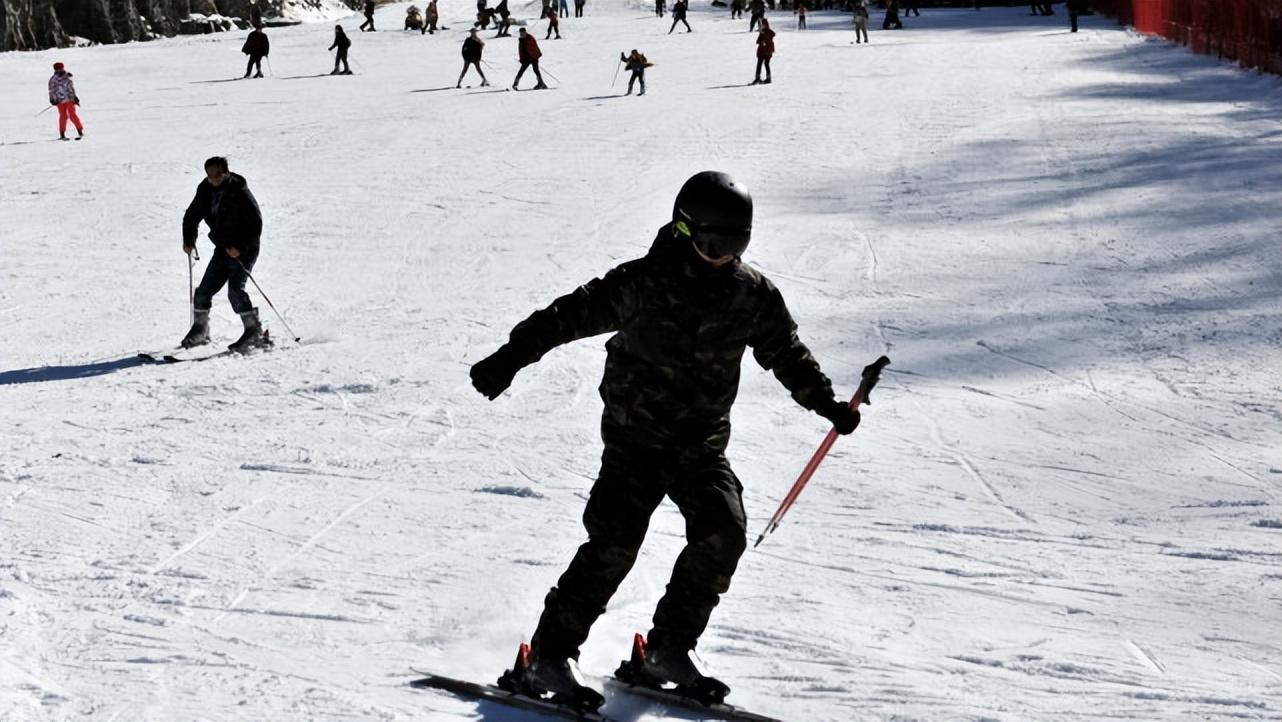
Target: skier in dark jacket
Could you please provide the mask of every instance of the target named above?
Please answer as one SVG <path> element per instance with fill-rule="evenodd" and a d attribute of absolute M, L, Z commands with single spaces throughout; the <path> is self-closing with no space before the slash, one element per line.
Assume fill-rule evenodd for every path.
<path fill-rule="evenodd" d="M 753 31 L 765 18 L 766 7 L 763 0 L 750 0 L 749 6 L 750 14 L 750 21 L 749 32 Z"/>
<path fill-rule="evenodd" d="M 887 0 L 885 13 L 883 21 L 883 30 L 892 29 L 903 29 L 903 25 L 899 15 L 899 8 L 900 10 L 899 0 Z"/>
<path fill-rule="evenodd" d="M 517 90 L 520 79 L 528 68 L 532 68 L 537 81 L 535 90 L 548 88 L 542 78 L 539 68 L 539 59 L 542 53 L 534 36 L 529 34 L 525 28 L 520 28 L 518 40 L 518 55 L 520 63 L 520 67 L 512 85 L 513 90 Z"/>
<path fill-rule="evenodd" d="M 770 65 L 775 49 L 774 41 L 775 33 L 771 28 L 767 20 L 762 18 L 756 42 L 757 48 L 756 54 L 757 60 L 755 75 L 752 85 L 763 84 L 770 84 L 772 80 L 772 74 Z M 766 74 L 765 80 L 761 79 L 761 72 L 764 66 Z"/>
<path fill-rule="evenodd" d="M 254 70 L 253 78 L 262 78 L 261 62 L 263 58 L 269 56 L 270 44 L 267 35 L 260 29 L 254 29 L 247 37 L 241 51 L 249 56 L 244 77 L 249 78 Z"/>
<path fill-rule="evenodd" d="M 510 37 L 510 29 L 512 25 L 511 13 L 508 7 L 508 0 L 503 0 L 496 6 L 495 11 L 499 16 L 499 20 L 497 25 L 498 31 L 494 37 Z"/>
<path fill-rule="evenodd" d="M 671 34 L 679 22 L 685 25 L 687 32 L 693 32 L 686 18 L 688 10 L 688 0 L 676 0 L 672 7 L 672 13 L 673 21 L 668 34 Z"/>
<path fill-rule="evenodd" d="M 707 702 L 722 699 L 730 690 L 721 682 L 699 672 L 689 657 L 732 577 L 747 542 L 741 485 L 724 455 L 730 438 L 730 411 L 738 389 L 742 356 L 749 346 L 760 366 L 772 371 L 800 405 L 830 420 L 843 435 L 859 424 L 859 413 L 834 397 L 832 385 L 804 344 L 777 288 L 757 270 L 739 261 L 751 235 L 752 201 L 745 189 L 725 174 L 705 170 L 687 181 L 676 198 L 671 223 L 662 226 L 646 256 L 624 263 L 515 325 L 506 344 L 470 369 L 474 388 L 492 400 L 508 388 L 517 372 L 556 347 L 580 339 L 610 332 L 604 377 L 599 388 L 605 405 L 601 426 L 604 449 L 600 474 L 592 489 L 583 519 L 589 536 L 547 597 L 520 681 L 528 691 L 557 693 L 583 709 L 600 705 L 601 695 L 583 684 L 574 663 L 590 629 L 635 561 L 651 516 L 665 497 L 672 498 L 685 518 L 687 542 L 654 615 L 642 666 L 647 679 L 676 683 Z"/>
<path fill-rule="evenodd" d="M 330 75 L 340 74 L 339 65 L 341 61 L 343 67 L 341 74 L 351 75 L 352 72 L 348 63 L 348 50 L 351 43 L 350 39 L 346 35 L 341 25 L 336 25 L 334 39 L 332 44 L 328 50 L 336 50 L 334 64 L 334 68 Z"/>
<path fill-rule="evenodd" d="M 209 317 L 213 297 L 226 284 L 228 288 L 228 298 L 234 311 L 241 316 L 244 328 L 242 336 L 228 348 L 234 351 L 244 351 L 267 344 L 259 319 L 258 313 L 244 287 L 259 254 L 262 219 L 260 209 L 244 178 L 229 171 L 226 158 L 212 157 L 205 162 L 206 179 L 199 184 L 194 197 L 184 215 L 182 226 L 184 252 L 190 256 L 195 250 L 199 224 L 202 220 L 209 226 L 209 237 L 215 247 L 199 286 L 195 289 L 193 303 L 195 319 L 192 327 L 181 342 L 181 347 L 188 348 L 209 343 Z"/>
<path fill-rule="evenodd" d="M 629 55 L 625 56 L 621 53 L 620 60 L 631 73 L 628 84 L 627 95 L 632 95 L 634 84 L 639 81 L 640 87 L 639 97 L 645 95 L 646 90 L 645 81 L 645 70 L 652 65 L 645 56 L 634 48 Z"/>
<path fill-rule="evenodd" d="M 375 24 L 375 16 L 376 4 L 375 0 L 366 0 L 364 4 L 364 11 L 365 21 L 359 26 L 359 30 L 363 32 L 367 31 L 376 31 Z"/>
<path fill-rule="evenodd" d="M 463 42 L 461 52 L 464 64 L 455 88 L 461 87 L 462 80 L 470 66 L 474 66 L 482 79 L 481 86 L 484 87 L 489 85 L 480 64 L 485 43 L 478 35 L 478 28 L 470 28 L 468 37 Z"/>

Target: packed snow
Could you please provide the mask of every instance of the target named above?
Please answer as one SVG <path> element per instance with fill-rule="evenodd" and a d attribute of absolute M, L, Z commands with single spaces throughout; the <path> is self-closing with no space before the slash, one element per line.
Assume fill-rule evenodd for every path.
<path fill-rule="evenodd" d="M 583 539 L 580 516 L 597 468 L 603 337 L 554 350 L 493 403 L 472 390 L 466 372 L 530 312 L 647 249 L 683 180 L 701 169 L 727 170 L 753 189 L 757 221 L 746 259 L 774 280 L 840 396 L 853 394 L 861 368 L 883 353 L 893 359 L 857 433 L 840 439 L 780 529 L 746 556 L 697 651 L 742 707 L 787 720 L 1095 720 L 1274 719 L 1282 715 L 1282 386 L 1279 382 L 1282 83 L 1088 17 L 1073 35 L 1064 16 L 1030 17 L 1026 9 L 928 10 L 886 33 L 875 10 L 870 45 L 855 45 L 848 15 L 813 11 L 806 32 L 778 11 L 773 85 L 751 87 L 755 34 L 699 1 L 686 34 L 636 2 L 594 0 L 551 41 L 533 3 L 512 4 L 541 42 L 550 91 L 506 92 L 517 67 L 515 39 L 487 40 L 489 88 L 454 89 L 471 2 L 444 0 L 441 34 L 403 33 L 406 3 L 380 7 L 377 33 L 356 33 L 359 15 L 344 18 L 355 76 L 330 77 L 329 24 L 271 29 L 270 78 L 244 81 L 243 32 L 0 56 L 0 719 L 542 719 L 410 686 L 413 666 L 486 682 L 498 677 L 535 626 L 544 596 Z M 135 353 L 172 348 L 190 324 L 180 218 L 211 155 L 226 155 L 257 196 L 266 222 L 256 279 L 302 343 L 250 287 L 279 346 L 269 353 L 175 365 L 145 364 Z M 730 451 L 756 536 L 828 428 L 747 358 Z M 681 516 L 669 503 L 656 514 L 641 559 L 582 651 L 583 669 L 608 676 L 649 619 L 683 539 Z M 55 59 L 74 72 L 87 139 L 59 143 L 44 86 Z M 636 47 L 653 61 L 645 97 L 624 97 L 617 56 Z M 697 717 L 615 696 L 604 709 L 619 720 Z M 221 294 L 212 309 L 215 341 L 234 341 L 240 325 Z"/>

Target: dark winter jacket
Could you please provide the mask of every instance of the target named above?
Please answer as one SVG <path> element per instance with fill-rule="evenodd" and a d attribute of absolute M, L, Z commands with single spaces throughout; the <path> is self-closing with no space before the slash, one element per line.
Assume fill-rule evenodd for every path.
<path fill-rule="evenodd" d="M 528 33 L 521 37 L 518 42 L 518 52 L 520 62 L 524 63 L 536 61 L 541 57 L 541 51 L 534 36 Z"/>
<path fill-rule="evenodd" d="M 646 68 L 652 65 L 642 53 L 635 52 L 625 56 L 621 55 L 621 61 L 625 63 L 625 68 L 632 72 L 642 71 Z"/>
<path fill-rule="evenodd" d="M 209 238 L 219 250 L 233 246 L 244 256 L 247 262 L 257 257 L 259 252 L 262 221 L 260 209 L 244 178 L 232 172 L 217 189 L 206 180 L 201 181 L 183 219 L 183 235 L 184 245 L 195 245 L 200 221 L 205 221 L 209 228 Z"/>
<path fill-rule="evenodd" d="M 481 62 L 484 44 L 484 41 L 478 37 L 470 35 L 463 41 L 461 53 L 465 62 Z"/>
<path fill-rule="evenodd" d="M 260 30 L 254 30 L 248 36 L 242 48 L 242 53 L 253 56 L 265 56 L 269 55 L 269 40 L 266 34 Z"/>
<path fill-rule="evenodd" d="M 675 22 L 676 21 L 685 20 L 688 8 L 688 4 L 683 0 L 678 0 L 672 7 L 671 11 Z"/>
<path fill-rule="evenodd" d="M 328 49 L 331 50 L 337 48 L 341 50 L 349 49 L 351 42 L 344 32 L 336 30 L 333 43 Z"/>
<path fill-rule="evenodd" d="M 737 261 L 717 269 L 699 259 L 689 240 L 675 238 L 670 225 L 663 226 L 645 257 L 624 263 L 530 316 L 515 327 L 505 348 L 523 365 L 535 362 L 555 346 L 604 333 L 614 333 L 606 344 L 607 358 L 600 392 L 605 403 L 603 426 L 635 443 L 654 446 L 704 443 L 724 449 L 729 440 L 729 414 L 738 389 L 742 356 L 749 345 L 758 364 L 773 372 L 800 405 L 814 411 L 833 399 L 831 384 L 797 334 L 797 328 L 778 289 L 758 271 Z"/>
<path fill-rule="evenodd" d="M 757 58 L 771 58 L 775 51 L 774 41 L 775 33 L 772 29 L 766 27 L 760 30 L 756 41 L 757 45 Z"/>
<path fill-rule="evenodd" d="M 375 12 L 376 8 L 376 4 L 375 0 L 366 0 L 364 7 L 364 13 L 366 17 L 372 16 Z"/>

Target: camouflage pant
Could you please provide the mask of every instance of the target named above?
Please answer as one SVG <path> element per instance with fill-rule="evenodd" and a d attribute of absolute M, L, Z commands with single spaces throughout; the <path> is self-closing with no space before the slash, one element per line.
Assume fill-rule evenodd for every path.
<path fill-rule="evenodd" d="M 579 548 L 569 567 L 546 597 L 544 610 L 531 643 L 537 656 L 544 658 L 576 657 L 592 626 L 634 564 L 654 511 L 666 496 L 673 500 L 685 519 L 687 543 L 676 562 L 666 593 L 658 603 L 649 637 L 650 644 L 692 649 L 707 625 L 711 612 L 728 586 L 746 545 L 746 520 L 742 502 L 742 488 L 724 455 L 728 428 L 703 443 L 680 448 L 635 447 L 607 438 L 600 475 L 593 487 L 583 518 L 590 539 Z"/>

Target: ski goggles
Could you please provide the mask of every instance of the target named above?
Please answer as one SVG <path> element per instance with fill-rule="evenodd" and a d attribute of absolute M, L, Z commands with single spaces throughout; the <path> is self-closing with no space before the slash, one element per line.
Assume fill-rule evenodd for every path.
<path fill-rule="evenodd" d="M 675 226 L 676 234 L 686 238 L 690 238 L 700 253 L 712 260 L 718 260 L 741 257 L 750 242 L 751 229 L 709 225 L 697 225 L 684 221 L 676 221 Z"/>

